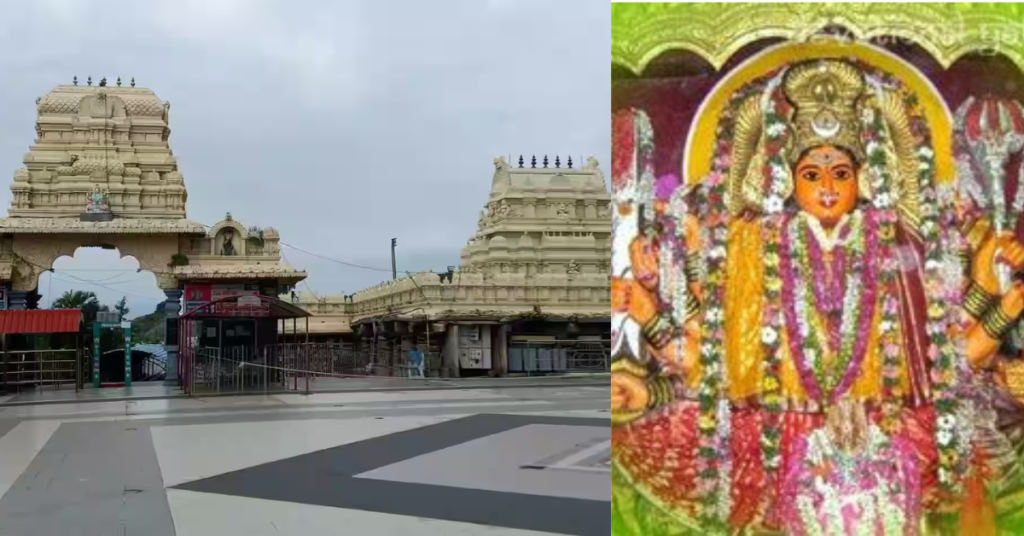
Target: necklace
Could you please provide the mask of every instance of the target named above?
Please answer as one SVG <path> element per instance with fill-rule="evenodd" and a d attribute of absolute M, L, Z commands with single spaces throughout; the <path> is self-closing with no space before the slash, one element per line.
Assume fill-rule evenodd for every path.
<path fill-rule="evenodd" d="M 830 252 L 837 246 L 844 245 L 849 236 L 847 231 L 847 227 L 851 219 L 849 214 L 844 214 L 834 228 L 831 233 L 823 228 L 818 218 L 802 210 L 799 214 L 806 222 L 817 241 L 826 252 Z M 856 211 L 853 216 L 858 219 L 860 212 Z"/>
<path fill-rule="evenodd" d="M 857 376 L 866 351 L 868 337 L 875 310 L 877 286 L 877 225 L 872 212 L 856 212 L 852 218 L 852 225 L 835 234 L 836 243 L 843 241 L 843 253 L 832 258 L 842 260 L 842 265 L 834 265 L 833 272 L 838 285 L 818 285 L 816 280 L 823 279 L 824 260 L 812 261 L 811 243 L 814 239 L 812 227 L 806 223 L 813 218 L 790 218 L 783 224 L 780 246 L 783 310 L 790 351 L 803 385 L 809 396 L 822 401 L 826 393 L 833 401 L 847 391 Z M 841 307 L 831 300 L 842 301 Z M 814 282 L 809 290 L 808 280 Z M 837 294 L 836 288 L 844 289 Z"/>

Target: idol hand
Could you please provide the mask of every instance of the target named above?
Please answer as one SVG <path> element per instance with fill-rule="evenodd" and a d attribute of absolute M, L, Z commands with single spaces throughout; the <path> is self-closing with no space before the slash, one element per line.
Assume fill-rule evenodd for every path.
<path fill-rule="evenodd" d="M 644 379 L 628 372 L 619 371 L 612 373 L 611 384 L 611 409 L 613 420 L 616 424 L 628 422 L 640 416 L 647 408 L 650 402 L 650 393 Z"/>
<path fill-rule="evenodd" d="M 1001 236 L 997 239 L 998 247 L 998 261 L 1004 263 L 1010 267 L 1013 272 L 1017 272 L 1024 268 L 1024 247 L 1011 234 L 1006 234 Z"/>
<path fill-rule="evenodd" d="M 979 246 L 974 255 L 971 267 L 971 279 L 986 292 L 991 295 L 999 295 L 1001 292 L 998 275 L 995 269 L 995 254 L 999 245 L 999 241 L 994 233 L 988 233 Z"/>
<path fill-rule="evenodd" d="M 1008 317 L 1015 320 L 1020 317 L 1021 313 L 1024 312 L 1024 283 L 1019 282 L 1015 282 L 1010 289 L 1002 298 L 1000 304 L 1001 311 Z"/>

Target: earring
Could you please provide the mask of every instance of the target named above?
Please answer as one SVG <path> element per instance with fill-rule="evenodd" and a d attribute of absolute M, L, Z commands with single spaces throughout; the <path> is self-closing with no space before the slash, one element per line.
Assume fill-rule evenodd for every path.
<path fill-rule="evenodd" d="M 871 181 L 867 167 L 863 166 L 859 171 L 857 175 L 858 185 L 858 194 L 862 200 L 871 202 L 873 196 Z"/>

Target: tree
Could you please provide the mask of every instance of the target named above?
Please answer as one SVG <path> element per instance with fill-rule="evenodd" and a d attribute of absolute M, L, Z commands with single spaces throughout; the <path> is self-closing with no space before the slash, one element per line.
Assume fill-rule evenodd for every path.
<path fill-rule="evenodd" d="M 121 300 L 117 302 L 115 306 L 115 310 L 123 320 L 130 310 L 126 304 L 126 296 L 123 296 Z"/>
<path fill-rule="evenodd" d="M 99 302 L 95 293 L 90 291 L 81 291 L 77 290 L 73 291 L 68 290 L 64 292 L 60 297 L 53 301 L 52 308 L 57 309 L 81 309 L 89 302 Z"/>
<path fill-rule="evenodd" d="M 83 316 L 85 328 L 91 329 L 91 325 L 96 319 L 98 311 L 109 311 L 109 307 L 105 305 L 100 304 L 97 297 L 93 291 L 82 291 L 76 290 L 74 291 L 66 291 L 52 303 L 52 308 L 57 309 L 81 309 Z"/>

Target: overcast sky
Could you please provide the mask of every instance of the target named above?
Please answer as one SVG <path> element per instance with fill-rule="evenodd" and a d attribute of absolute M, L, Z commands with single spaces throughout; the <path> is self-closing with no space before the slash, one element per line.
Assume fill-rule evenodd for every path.
<path fill-rule="evenodd" d="M 399 270 L 442 270 L 458 261 L 459 250 L 475 229 L 478 213 L 486 201 L 496 154 L 597 156 L 605 170 L 610 156 L 609 103 L 610 8 L 600 0 L 541 0 L 343 1 L 200 0 L 134 1 L 37 0 L 7 3 L 0 24 L 0 118 L 0 166 L 10 181 L 34 137 L 35 99 L 73 78 L 132 78 L 171 104 L 171 143 L 189 191 L 188 217 L 210 225 L 230 212 L 245 225 L 278 227 L 283 241 L 324 256 L 389 269 L 389 239 L 397 236 Z M 75 259 L 59 259 L 55 268 L 69 271 L 41 279 L 44 302 L 70 288 L 91 289 L 110 304 L 127 292 L 134 313 L 150 312 L 162 296 L 151 275 L 129 273 L 138 263 L 110 252 L 80 250 Z M 288 262 L 309 272 L 308 287 L 320 294 L 355 291 L 388 278 L 390 274 L 345 267 L 283 247 Z M 109 289 L 81 283 L 78 279 L 100 282 Z M 9 187 L 3 187 L 3 204 L 9 203 Z"/>

